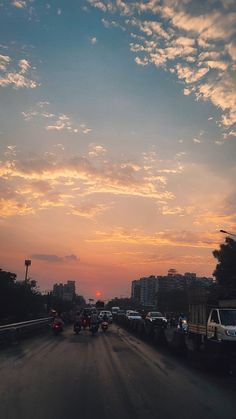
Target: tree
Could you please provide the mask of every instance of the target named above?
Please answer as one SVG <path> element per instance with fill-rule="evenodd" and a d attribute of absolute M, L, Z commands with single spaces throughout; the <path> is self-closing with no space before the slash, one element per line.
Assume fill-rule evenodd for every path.
<path fill-rule="evenodd" d="M 226 236 L 225 243 L 220 245 L 220 250 L 213 250 L 213 255 L 218 261 L 214 272 L 213 273 L 216 279 L 217 284 L 227 289 L 227 288 L 236 289 L 236 241 L 229 237 Z"/>
<path fill-rule="evenodd" d="M 7 272 L 0 269 L 0 321 L 7 322 L 19 321 L 26 320 L 30 318 L 35 318 L 42 314 L 44 310 L 43 302 L 43 298 L 41 294 L 37 291 L 37 284 L 35 280 L 29 281 L 17 281 L 17 277 L 15 273 Z"/>
<path fill-rule="evenodd" d="M 95 303 L 95 307 L 98 309 L 104 309 L 105 304 L 104 301 L 99 300 Z"/>

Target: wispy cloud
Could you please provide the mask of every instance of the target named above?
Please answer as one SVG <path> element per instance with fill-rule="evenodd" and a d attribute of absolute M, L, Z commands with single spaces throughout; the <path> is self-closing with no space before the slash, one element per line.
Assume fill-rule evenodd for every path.
<path fill-rule="evenodd" d="M 75 255 L 71 254 L 71 255 L 64 256 L 60 256 L 52 254 L 34 254 L 30 256 L 32 257 L 30 258 L 35 259 L 42 261 L 53 263 L 72 262 L 79 262 L 79 258 Z"/>
<path fill-rule="evenodd" d="M 20 204 L 27 203 L 27 208 L 33 208 L 35 211 L 52 207 L 64 207 L 68 213 L 88 218 L 92 218 L 108 209 L 111 205 L 103 204 L 96 200 L 88 201 L 89 197 L 96 197 L 100 194 L 128 197 L 141 197 L 153 200 L 163 200 L 168 201 L 174 198 L 173 194 L 168 190 L 166 176 L 173 176 L 176 172 L 171 171 L 165 174 L 158 172 L 163 170 L 163 162 L 159 164 L 160 168 L 156 167 L 157 163 L 156 156 L 152 154 L 152 159 L 149 155 L 145 155 L 142 162 L 129 161 L 125 159 L 115 162 L 107 157 L 104 161 L 104 153 L 108 153 L 104 147 L 97 145 L 89 145 L 88 157 L 76 156 L 67 159 L 53 153 L 40 157 L 28 160 L 21 160 L 14 155 L 6 155 L 7 160 L 1 162 L 0 174 L 5 180 L 14 193 L 7 199 L 12 199 Z M 14 147 L 8 150 L 14 153 Z"/>
<path fill-rule="evenodd" d="M 66 131 L 73 134 L 82 134 L 87 135 L 93 130 L 90 128 L 83 122 L 79 124 L 74 122 L 71 117 L 63 113 L 59 114 L 56 114 L 49 111 L 50 107 L 50 103 L 46 101 L 39 102 L 33 107 L 26 111 L 22 112 L 23 118 L 24 116 L 25 121 L 29 121 L 37 117 L 38 117 L 46 121 L 45 129 L 49 131 Z"/>
<path fill-rule="evenodd" d="M 96 231 L 96 237 L 92 239 L 88 239 L 87 242 L 106 243 L 113 243 L 117 242 L 129 244 L 143 245 L 166 246 L 192 247 L 201 248 L 211 248 L 217 245 L 217 241 L 218 237 L 216 233 L 210 232 L 196 232 L 183 230 L 181 231 L 167 230 L 155 233 L 151 235 L 146 234 L 142 231 L 136 229 L 134 230 L 127 230 L 120 227 L 118 227 L 108 232 Z"/>

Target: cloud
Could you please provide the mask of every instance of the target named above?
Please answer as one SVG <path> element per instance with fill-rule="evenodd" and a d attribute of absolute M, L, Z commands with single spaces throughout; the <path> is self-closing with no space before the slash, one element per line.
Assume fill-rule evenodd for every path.
<path fill-rule="evenodd" d="M 30 78 L 28 73 L 29 73 L 31 69 L 31 65 L 29 61 L 25 59 L 19 60 L 17 64 L 18 66 L 18 70 L 16 70 L 11 66 L 12 60 L 9 56 L 0 55 L 0 87 L 4 87 L 11 86 L 16 89 L 23 88 L 29 88 L 33 89 L 39 86 L 39 84 L 37 81 Z M 9 70 L 9 66 L 12 67 Z"/>
<path fill-rule="evenodd" d="M 8 65 L 11 61 L 11 58 L 8 56 L 4 55 L 0 55 L 0 71 L 6 71 Z"/>
<path fill-rule="evenodd" d="M 74 206 L 72 206 L 67 213 L 76 216 L 78 216 L 90 219 L 97 217 L 97 216 L 105 211 L 111 207 L 111 205 L 108 205 L 96 203 L 97 204 L 89 203 L 83 203 L 85 204 L 81 204 Z"/>
<path fill-rule="evenodd" d="M 117 22 L 113 20 L 109 20 L 102 18 L 102 20 L 101 20 L 105 28 L 119 28 L 123 31 L 125 31 L 125 28 Z"/>
<path fill-rule="evenodd" d="M 23 59 L 19 61 L 20 73 L 23 74 L 27 73 L 31 67 L 29 61 L 25 59 Z"/>
<path fill-rule="evenodd" d="M 9 145 L 6 147 L 6 151 L 4 152 L 4 156 L 8 158 L 15 157 L 17 154 L 17 147 L 14 145 Z"/>
<path fill-rule="evenodd" d="M 202 7 L 196 8 L 191 1 L 178 2 L 166 0 L 160 1 L 153 0 L 136 2 L 99 2 L 91 0 L 90 5 L 99 8 L 108 15 L 109 12 L 119 20 L 119 24 L 127 31 L 134 42 L 130 42 L 130 49 L 135 55 L 135 61 L 137 65 L 145 67 L 149 64 L 164 68 L 177 77 L 184 85 L 183 92 L 185 96 L 194 94 L 197 100 L 209 101 L 218 109 L 222 110 L 221 127 L 226 130 L 234 125 L 236 121 L 236 98 L 235 77 L 234 73 L 236 68 L 236 44 L 234 39 L 236 32 L 236 12 L 231 1 L 224 0 L 215 3 L 211 8 L 211 2 L 203 2 Z M 102 20 L 105 27 L 117 26 L 112 24 L 106 19 Z M 135 28 L 137 33 L 133 33 L 131 28 Z"/>
<path fill-rule="evenodd" d="M 4 218 L 8 217 L 17 216 L 23 216 L 27 215 L 32 214 L 34 213 L 34 209 L 27 204 L 25 203 L 18 202 L 18 201 L 14 199 L 10 199 L 0 198 L 0 217 Z"/>
<path fill-rule="evenodd" d="M 90 43 L 93 45 L 95 45 L 97 42 L 97 38 L 95 37 L 91 37 L 90 39 Z"/>
<path fill-rule="evenodd" d="M 145 57 L 142 59 L 139 57 L 135 57 L 135 60 L 136 64 L 144 66 L 148 65 L 149 61 L 148 61 L 147 57 Z"/>
<path fill-rule="evenodd" d="M 17 159 L 15 155 L 4 156 L 9 160 L 1 161 L 0 174 L 15 193 L 10 197 L 20 204 L 27 203 L 27 211 L 33 207 L 34 211 L 44 210 L 51 207 L 60 207 L 65 209 L 67 214 L 71 214 L 89 218 L 94 218 L 109 208 L 109 206 L 94 201 L 99 194 L 128 197 L 137 197 L 168 201 L 173 199 L 174 195 L 167 188 L 166 176 L 173 176 L 182 169 L 168 168 L 172 163 L 159 162 L 155 153 L 148 153 L 143 156 L 143 161 L 138 162 L 125 159 L 115 162 L 108 158 L 104 159 L 105 147 L 93 144 L 89 146 L 88 157 L 76 156 L 67 159 L 53 153 L 48 153 L 42 157 L 25 160 Z M 178 167 L 178 161 L 173 163 Z M 94 197 L 89 201 L 89 197 Z"/>
<path fill-rule="evenodd" d="M 171 230 L 167 230 L 156 233 L 149 235 L 137 229 L 133 230 L 126 230 L 121 227 L 118 227 L 108 232 L 98 231 L 95 232 L 95 238 L 91 239 L 87 239 L 88 242 L 101 243 L 115 243 L 117 242 L 129 244 L 144 245 L 151 246 L 149 245 L 158 246 L 175 246 L 184 247 L 203 248 L 210 249 L 215 247 L 218 245 L 217 236 L 215 232 L 206 231 L 202 232 L 196 232 L 183 230 L 179 231 Z"/>
<path fill-rule="evenodd" d="M 209 14 L 204 14 L 196 16 L 185 12 L 178 12 L 173 15 L 171 19 L 173 26 L 186 31 L 189 32 L 198 34 L 200 39 L 201 38 L 204 40 L 224 40 L 230 38 L 236 31 L 235 27 L 236 17 L 236 13 L 229 13 L 225 14 L 218 11 L 214 11 Z"/>
<path fill-rule="evenodd" d="M 51 262 L 49 263 L 74 262 L 78 262 L 79 260 L 79 258 L 75 255 L 72 254 L 67 256 L 59 256 L 52 254 L 34 254 L 30 256 L 32 259 L 36 259 L 42 261 Z"/>
<path fill-rule="evenodd" d="M 34 118 L 38 117 L 47 121 L 45 129 L 49 131 L 65 131 L 71 134 L 82 134 L 86 135 L 90 133 L 92 129 L 88 127 L 84 122 L 77 124 L 73 122 L 71 117 L 63 113 L 59 114 L 56 114 L 48 111 L 50 103 L 46 101 L 37 102 L 36 105 L 27 111 L 23 111 L 22 114 L 25 120 L 25 121 L 29 121 Z"/>
<path fill-rule="evenodd" d="M 101 155 L 105 155 L 107 153 L 107 149 L 103 146 L 98 144 L 91 143 L 89 146 L 89 156 L 92 157 L 97 157 Z"/>
<path fill-rule="evenodd" d="M 160 210 L 161 214 L 165 216 L 168 215 L 177 215 L 182 217 L 183 216 L 189 215 L 193 213 L 194 212 L 194 208 L 192 207 L 182 207 L 180 206 L 172 207 L 165 205 L 163 206 L 162 206 Z"/>
<path fill-rule="evenodd" d="M 26 1 L 20 0 L 14 0 L 12 3 L 12 5 L 18 8 L 26 8 Z"/>
<path fill-rule="evenodd" d="M 104 12 L 108 11 L 107 10 L 107 7 L 104 2 L 96 0 L 88 0 L 89 3 L 96 8 L 97 8 L 103 11 Z"/>

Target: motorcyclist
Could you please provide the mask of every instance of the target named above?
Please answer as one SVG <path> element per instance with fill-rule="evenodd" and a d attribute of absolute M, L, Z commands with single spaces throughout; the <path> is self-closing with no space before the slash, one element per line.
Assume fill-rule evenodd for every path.
<path fill-rule="evenodd" d="M 90 330 L 92 333 L 93 334 L 98 331 L 99 325 L 99 319 L 98 315 L 96 311 L 95 311 L 91 313 L 90 322 Z"/>
<path fill-rule="evenodd" d="M 102 319 L 103 322 L 107 322 L 107 324 L 109 320 L 107 315 L 108 314 L 104 313 Z"/>
<path fill-rule="evenodd" d="M 82 320 L 83 316 L 82 315 L 78 310 L 75 315 L 74 321 L 74 325 L 78 325 L 77 324 L 81 325 L 82 324 Z"/>
<path fill-rule="evenodd" d="M 57 325 L 56 324 L 60 326 L 62 329 L 64 325 L 64 323 L 59 313 L 56 313 L 56 314 L 53 321 L 53 325 Z"/>
<path fill-rule="evenodd" d="M 91 314 L 90 321 L 90 325 L 94 324 L 92 325 L 97 324 L 98 326 L 99 322 L 99 318 L 98 315 L 96 311 L 93 311 Z"/>
<path fill-rule="evenodd" d="M 184 313 L 181 313 L 179 317 L 179 327 L 182 332 L 183 329 L 183 322 L 186 321 L 186 317 Z"/>

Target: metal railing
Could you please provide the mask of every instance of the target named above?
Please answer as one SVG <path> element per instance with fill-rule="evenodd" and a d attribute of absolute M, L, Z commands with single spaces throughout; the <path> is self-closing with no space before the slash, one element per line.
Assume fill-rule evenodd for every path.
<path fill-rule="evenodd" d="M 41 329 L 51 324 L 53 320 L 51 316 L 46 318 L 42 318 L 34 320 L 27 321 L 14 323 L 0 326 L 0 343 L 9 343 L 14 342 L 30 333 L 31 332 Z"/>

